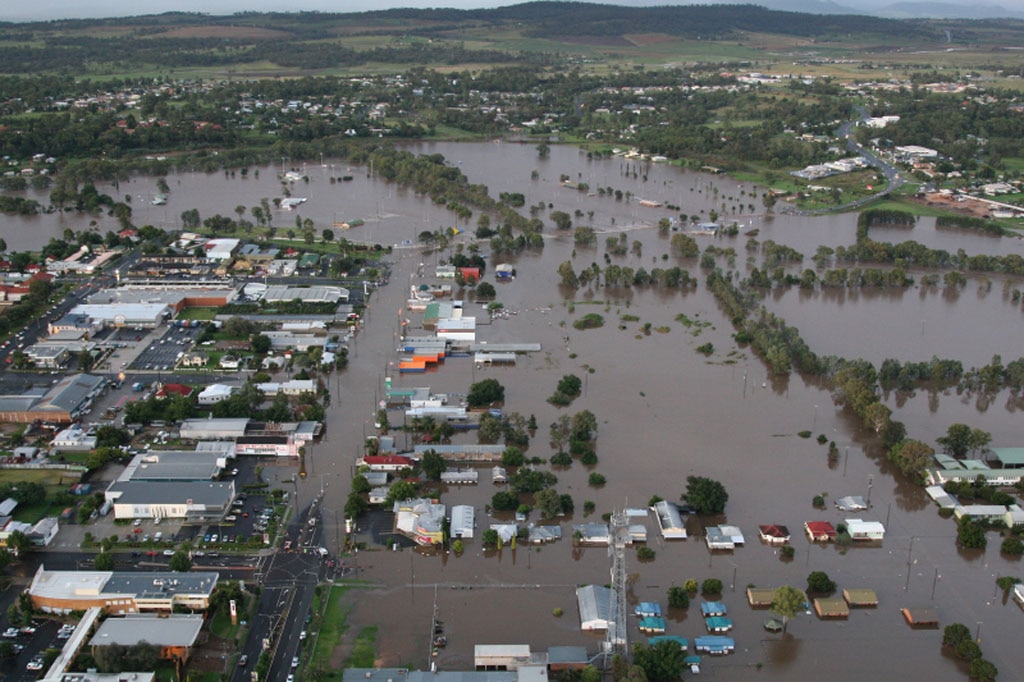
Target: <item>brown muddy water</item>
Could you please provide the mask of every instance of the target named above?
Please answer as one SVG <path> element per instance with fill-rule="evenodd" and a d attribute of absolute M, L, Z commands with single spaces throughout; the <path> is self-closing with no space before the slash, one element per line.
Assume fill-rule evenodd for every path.
<path fill-rule="evenodd" d="M 469 358 L 451 358 L 438 371 L 398 376 L 396 344 L 404 318 L 414 330 L 422 319 L 404 309 L 409 286 L 428 281 L 440 255 L 411 246 L 395 249 L 390 284 L 373 294 L 362 333 L 352 343 L 350 368 L 330 382 L 340 399 L 331 402 L 326 439 L 309 459 L 305 493 L 324 488 L 326 538 L 338 537 L 333 515 L 343 507 L 349 477 L 387 373 L 397 387 L 430 386 L 435 392 L 464 393 L 472 382 L 493 376 L 506 387 L 506 410 L 536 416 L 540 427 L 526 454 L 548 458 L 547 428 L 560 414 L 589 409 L 599 418 L 596 468 L 608 481 L 600 489 L 588 485 L 589 469 L 577 463 L 558 473 L 558 492 L 572 494 L 577 512 L 560 522 L 566 539 L 548 546 L 484 553 L 476 539 L 460 558 L 372 548 L 358 555 L 362 576 L 374 584 L 354 598 L 350 634 L 376 624 L 380 663 L 426 668 L 435 600 L 450 643 L 435 659 L 441 669 L 469 669 L 475 643 L 528 643 L 536 649 L 579 643 L 596 653 L 601 637 L 579 632 L 574 586 L 610 582 L 606 548 L 574 548 L 569 537 L 587 499 L 597 504 L 590 522 L 618 506 L 644 507 L 652 494 L 677 500 L 691 474 L 722 480 L 730 495 L 725 520 L 742 528 L 748 543 L 731 553 L 709 553 L 700 540 L 701 520 L 691 518 L 689 541 L 663 542 L 651 517 L 645 521 L 656 560 L 642 564 L 627 550 L 627 573 L 636 575 L 629 599 L 666 602 L 666 589 L 689 579 L 721 578 L 737 645 L 734 656 L 706 660 L 701 674 L 729 680 L 752 679 L 965 679 L 965 669 L 940 651 L 941 630 L 913 630 L 903 622 L 900 607 L 936 606 L 942 625 L 961 621 L 980 636 L 983 653 L 999 667 L 1001 680 L 1021 679 L 1015 645 L 1024 613 L 996 588 L 995 577 L 1022 574 L 1019 562 L 1001 557 L 994 532 L 985 552 L 959 552 L 952 520 L 942 520 L 922 490 L 894 473 L 856 421 L 834 406 L 828 391 L 799 377 L 771 378 L 758 358 L 732 341 L 732 330 L 702 283 L 693 292 L 561 290 L 556 267 L 571 258 L 577 271 L 595 261 L 603 266 L 605 237 L 625 230 L 642 244 L 642 255 L 611 259 L 616 264 L 650 268 L 677 264 L 653 225 L 671 212 L 559 187 L 559 175 L 682 206 L 687 215 L 753 202 L 756 215 L 726 212 L 719 222 L 732 222 L 811 255 L 819 244 L 837 246 L 854 242 L 855 216 L 765 218 L 750 185 L 662 166 L 648 168 L 646 181 L 625 175 L 625 162 L 588 160 L 572 148 L 553 148 L 550 160 L 540 160 L 530 145 L 418 145 L 419 150 L 441 153 L 491 192 L 522 191 L 528 206 L 543 201 L 557 210 L 595 212 L 575 221 L 601 231 L 597 248 L 575 250 L 570 237 L 550 236 L 542 253 L 511 258 L 519 273 L 514 282 L 497 284 L 498 298 L 512 314 L 477 328 L 479 340 L 539 342 L 543 351 L 520 358 L 515 367 L 475 369 Z M 764 303 L 798 327 L 816 353 L 919 361 L 937 355 L 979 365 L 996 353 L 1013 359 L 1021 312 L 1001 298 L 1001 281 L 982 297 L 974 280 L 955 300 L 915 289 L 896 294 L 804 295 L 793 289 Z M 349 239 L 394 244 L 455 222 L 428 200 L 353 171 L 353 182 L 330 185 L 325 176 L 343 172 L 315 165 L 291 193 L 310 198 L 295 214 L 317 220 L 318 230 L 336 219 L 364 218 L 368 225 L 343 233 Z M 765 613 L 746 605 L 745 586 L 804 585 L 813 570 L 825 570 L 840 587 L 871 587 L 879 594 L 879 608 L 854 610 L 846 621 L 825 622 L 810 614 L 794 618 L 785 637 L 764 632 Z M 887 399 L 912 436 L 933 444 L 951 422 L 965 422 L 993 433 L 993 446 L 1020 446 L 1017 406 L 1005 393 L 988 402 L 951 393 Z M 177 214 L 196 206 L 204 217 L 280 194 L 271 168 L 257 180 L 190 174 L 169 178 L 171 197 L 164 208 L 137 202 L 135 220 L 174 228 Z M 888 532 L 882 544 L 841 549 L 810 545 L 800 531 L 805 520 L 840 521 L 851 516 L 885 522 Z M 1021 241 L 937 229 L 925 218 L 914 230 L 895 233 L 934 247 L 978 253 L 1023 252 Z M 31 220 L 5 218 L 1 232 L 12 248 L 28 248 L 70 226 L 85 229 L 77 217 L 42 216 Z M 484 509 L 496 490 L 485 467 L 478 486 L 451 487 L 442 494 L 444 504 L 473 504 L 480 535 L 489 521 Z M 757 539 L 758 524 L 787 524 L 797 555 L 788 563 Z M 824 492 L 830 500 L 847 495 L 870 496 L 872 508 L 856 515 L 812 508 L 811 499 Z M 584 394 L 566 409 L 546 403 L 560 377 L 570 373 L 586 378 Z M 686 613 L 669 613 L 669 633 L 691 638 L 704 633 L 697 599 Z M 826 447 L 796 434 L 806 429 L 835 441 L 842 456 L 830 464 Z M 571 323 L 591 311 L 605 316 L 605 327 L 580 333 Z M 737 249 L 737 269 L 746 268 L 745 237 L 713 242 Z M 153 179 L 127 182 L 136 196 L 156 192 Z M 286 228 L 295 215 L 281 211 L 273 224 Z M 708 341 L 715 347 L 709 358 L 694 350 Z M 484 309 L 467 303 L 468 312 L 486 321 Z M 697 262 L 677 263 L 699 277 Z M 686 327 L 676 317 L 681 314 L 700 323 Z M 630 641 L 643 641 L 631 621 Z"/>

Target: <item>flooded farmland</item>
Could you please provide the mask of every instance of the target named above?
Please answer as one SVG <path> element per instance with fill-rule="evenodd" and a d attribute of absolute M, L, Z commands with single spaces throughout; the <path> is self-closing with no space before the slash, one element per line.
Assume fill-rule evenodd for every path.
<path fill-rule="evenodd" d="M 307 485 L 327 487 L 325 523 L 343 506 L 352 466 L 369 431 L 385 373 L 396 387 L 430 386 L 437 393 L 464 394 L 472 382 L 495 377 L 505 388 L 505 410 L 535 417 L 539 426 L 526 455 L 549 458 L 548 426 L 561 415 L 588 409 L 598 417 L 597 466 L 556 468 L 558 492 L 572 495 L 576 512 L 560 521 L 565 538 L 545 547 L 482 551 L 478 537 L 489 521 L 485 508 L 496 490 L 485 467 L 478 486 L 451 486 L 442 496 L 443 503 L 475 506 L 479 533 L 460 558 L 372 548 L 358 555 L 360 576 L 373 584 L 353 597 L 350 633 L 377 624 L 380 663 L 427 668 L 434 603 L 447 626 L 450 644 L 434 659 L 442 669 L 471 668 L 474 644 L 584 645 L 596 654 L 601 637 L 579 632 L 574 587 L 584 583 L 608 584 L 610 563 L 605 547 L 574 548 L 571 524 L 597 520 L 617 506 L 644 507 L 653 495 L 678 500 L 689 474 L 721 480 L 730 495 L 724 520 L 742 528 L 747 545 L 729 553 L 710 553 L 700 539 L 703 519 L 689 518 L 690 540 L 663 542 L 652 517 L 643 520 L 656 558 L 646 564 L 627 551 L 631 601 L 665 601 L 666 589 L 690 579 L 721 578 L 738 649 L 732 656 L 707 660 L 701 674 L 726 679 L 904 678 L 965 679 L 965 671 L 940 651 L 941 629 L 911 630 L 899 612 L 904 607 L 937 607 L 941 624 L 967 624 L 1005 680 L 1019 677 L 1013 642 L 1024 614 L 995 587 L 996 576 L 1021 576 L 1020 562 L 1000 556 L 995 532 L 985 552 L 958 551 L 953 521 L 942 519 L 921 488 L 904 480 L 885 460 L 874 438 L 817 383 L 769 376 L 763 362 L 732 339 L 733 329 L 705 287 L 697 260 L 662 259 L 670 241 L 654 228 L 662 216 L 722 214 L 719 219 L 804 252 L 806 268 L 816 247 L 853 244 L 856 216 L 766 217 L 751 185 L 658 164 L 630 173 L 621 159 L 595 161 L 571 148 L 552 147 L 550 159 L 539 159 L 533 147 L 504 144 L 419 144 L 423 152 L 440 153 L 491 192 L 523 192 L 527 205 L 546 204 L 599 231 L 597 247 L 576 247 L 569 236 L 549 235 L 542 252 L 513 257 L 517 278 L 495 286 L 508 314 L 487 323 L 485 309 L 467 302 L 467 313 L 479 315 L 478 340 L 541 343 L 541 352 L 519 357 L 514 367 L 475 368 L 470 358 L 452 358 L 434 372 L 397 375 L 397 337 L 406 318 L 414 334 L 421 320 L 405 308 L 409 285 L 432 282 L 433 266 L 446 256 L 406 244 L 422 231 L 454 225 L 454 219 L 428 199 L 367 176 L 367 170 L 309 166 L 310 183 L 295 183 L 290 192 L 308 199 L 296 212 L 276 212 L 273 225 L 286 228 L 297 214 L 323 227 L 343 219 L 362 218 L 366 225 L 339 234 L 352 240 L 395 245 L 390 283 L 375 293 L 328 412 L 328 437 L 312 457 Z M 798 328 L 814 352 L 870 359 L 924 360 L 936 355 L 978 365 L 997 353 L 1014 360 L 1022 312 L 1002 297 L 1000 280 L 983 296 L 973 280 L 952 300 L 938 291 L 803 293 L 795 288 L 767 298 L 764 305 Z M 181 211 L 196 207 L 204 217 L 281 194 L 273 168 L 255 179 L 190 173 L 171 177 L 167 206 L 150 205 L 155 179 L 134 179 L 117 190 L 135 195 L 135 222 L 174 228 Z M 954 421 L 991 431 L 993 447 L 1020 446 L 1016 403 L 1004 392 L 990 402 L 950 392 L 886 398 L 910 436 L 931 443 Z M 785 637 L 764 632 L 765 611 L 750 609 L 743 594 L 747 585 L 804 587 L 807 574 L 822 569 L 842 588 L 870 587 L 878 593 L 878 609 L 855 609 L 846 620 L 827 622 L 807 614 L 794 618 Z M 701 282 L 688 291 L 589 288 L 573 292 L 560 288 L 556 266 L 569 259 L 577 270 L 605 259 L 604 238 L 622 231 L 641 243 L 641 254 L 612 258 L 612 263 L 634 267 L 684 267 Z M 973 253 L 1023 253 L 1022 241 L 938 229 L 924 218 L 914 230 L 878 231 L 875 239 L 914 239 L 934 248 Z M 36 248 L 66 229 L 114 229 L 112 218 L 46 215 L 3 219 L 3 235 L 12 249 Z M 805 520 L 840 522 L 851 516 L 884 522 L 888 532 L 882 543 L 843 549 L 811 545 L 801 533 Z M 756 538 L 758 524 L 788 525 L 797 554 L 788 562 Z M 686 612 L 669 613 L 668 633 L 691 638 L 704 633 L 697 599 Z M 565 409 L 546 402 L 566 373 L 585 377 L 584 393 Z M 584 194 L 558 185 L 562 174 L 590 185 L 630 191 L 631 201 Z M 733 246 L 739 272 L 746 269 L 745 237 L 698 238 L 701 245 Z M 830 501 L 846 495 L 867 496 L 872 508 L 852 515 L 836 511 Z M 601 329 L 576 331 L 571 323 L 591 311 L 606 318 Z M 796 434 L 805 429 L 835 442 L 842 457 L 829 462 L 826 446 Z M 680 206 L 680 211 L 639 206 L 638 198 Z M 602 487 L 588 485 L 591 470 L 607 477 Z M 826 493 L 827 510 L 814 509 L 811 498 Z M 584 519 L 584 501 L 593 501 L 597 512 Z M 709 357 L 695 350 L 708 342 L 714 347 Z M 630 641 L 641 639 L 631 618 Z M 473 434 L 462 434 L 456 442 L 476 442 Z M 345 173 L 352 182 L 328 182 Z"/>

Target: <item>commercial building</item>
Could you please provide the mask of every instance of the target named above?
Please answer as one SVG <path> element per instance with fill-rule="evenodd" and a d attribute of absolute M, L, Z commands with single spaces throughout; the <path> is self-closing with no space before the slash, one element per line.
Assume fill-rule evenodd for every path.
<path fill-rule="evenodd" d="M 454 505 L 452 509 L 450 529 L 450 536 L 453 538 L 472 539 L 474 537 L 475 519 L 475 510 L 473 506 L 469 505 Z"/>
<path fill-rule="evenodd" d="M 172 450 L 155 450 L 135 456 L 117 479 L 122 482 L 132 481 L 181 482 L 209 481 L 215 480 L 227 465 L 227 457 L 219 452 L 185 451 Z"/>
<path fill-rule="evenodd" d="M 71 311 L 72 315 L 84 316 L 90 319 L 94 325 L 101 327 L 131 327 L 154 328 L 172 318 L 174 313 L 171 307 L 163 303 L 88 303 L 75 306 Z"/>
<path fill-rule="evenodd" d="M 130 614 L 123 617 L 111 617 L 104 620 L 89 642 L 89 646 L 93 648 L 116 645 L 131 647 L 144 642 L 160 648 L 160 659 L 185 662 L 189 659 L 203 624 L 203 616 L 198 614 L 172 614 L 168 615 Z"/>
<path fill-rule="evenodd" d="M 321 286 L 299 287 L 279 285 L 270 285 L 263 294 L 262 299 L 268 303 L 277 302 L 287 302 L 298 300 L 307 303 L 337 303 L 348 302 L 350 294 L 349 290 L 343 287 L 331 286 Z"/>
<path fill-rule="evenodd" d="M 428 498 L 403 500 L 395 502 L 393 509 L 395 516 L 395 529 L 413 539 L 418 545 L 431 545 L 440 543 L 443 538 L 443 527 L 445 519 L 445 505 L 436 503 Z"/>
<path fill-rule="evenodd" d="M 114 481 L 105 491 L 105 500 L 112 505 L 115 519 L 162 519 L 166 518 L 181 519 L 191 522 L 198 522 L 219 520 L 225 515 L 235 497 L 234 481 L 217 482 L 201 481 L 129 481 Z"/>
<path fill-rule="evenodd" d="M 142 573 L 109 571 L 49 571 L 40 565 L 28 590 L 34 608 L 50 613 L 65 614 L 94 607 L 100 608 L 109 614 L 124 614 L 144 612 L 172 612 L 175 607 L 193 610 L 206 610 L 219 577 L 217 572 L 146 572 Z"/>
<path fill-rule="evenodd" d="M 0 396 L 0 422 L 19 423 L 31 423 L 38 420 L 45 423 L 64 424 L 72 422 L 79 417 L 106 388 L 107 381 L 102 377 L 85 374 L 78 374 L 65 377 L 50 387 L 39 387 L 31 389 L 20 395 Z"/>
<path fill-rule="evenodd" d="M 608 630 L 610 623 L 611 597 L 611 590 L 606 587 L 595 585 L 586 585 L 575 589 L 580 617 L 580 625 L 582 631 Z"/>

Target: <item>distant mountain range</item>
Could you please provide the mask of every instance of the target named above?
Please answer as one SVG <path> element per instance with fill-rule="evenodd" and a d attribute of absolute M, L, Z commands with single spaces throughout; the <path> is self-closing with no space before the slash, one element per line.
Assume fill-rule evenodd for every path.
<path fill-rule="evenodd" d="M 887 2 L 883 0 L 858 0 L 854 6 L 826 0 L 714 0 L 714 4 L 756 4 L 772 10 L 817 14 L 863 14 L 886 18 L 951 18 L 974 19 L 1009 18 L 1024 19 L 1024 11 L 1008 9 L 1002 5 L 986 3 L 968 3 L 958 4 L 942 2 Z M 649 6 L 666 4 L 655 0 L 618 0 L 607 4 L 627 6 Z M 708 4 L 696 0 L 692 3 L 680 0 L 668 4 Z"/>

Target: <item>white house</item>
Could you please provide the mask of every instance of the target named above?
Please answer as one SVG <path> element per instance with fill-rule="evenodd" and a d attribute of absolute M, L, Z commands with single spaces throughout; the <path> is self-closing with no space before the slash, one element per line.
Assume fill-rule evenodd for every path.
<path fill-rule="evenodd" d="M 206 387 L 198 394 L 197 401 L 199 405 L 210 405 L 218 403 L 230 397 L 234 390 L 234 387 L 222 384 L 211 384 Z"/>
<path fill-rule="evenodd" d="M 876 540 L 883 540 L 885 532 L 883 524 L 875 521 L 864 521 L 860 519 L 846 519 L 845 522 L 848 532 L 854 541 L 863 540 L 869 541 Z"/>

